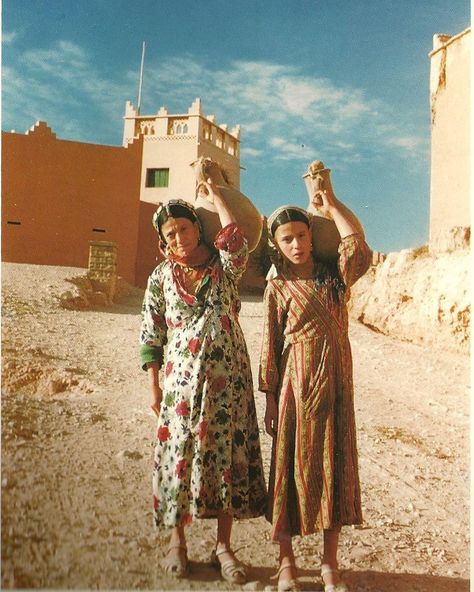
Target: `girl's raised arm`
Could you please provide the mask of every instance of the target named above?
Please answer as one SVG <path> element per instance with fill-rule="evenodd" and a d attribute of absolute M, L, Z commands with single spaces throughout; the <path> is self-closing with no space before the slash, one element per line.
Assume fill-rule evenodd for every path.
<path fill-rule="evenodd" d="M 332 191 L 328 190 L 320 190 L 316 197 L 320 198 L 322 205 L 318 206 L 319 211 L 324 214 L 329 216 L 334 221 L 342 239 L 352 234 L 360 234 L 364 239 L 364 231 L 362 225 L 354 213 L 338 199 Z"/>
<path fill-rule="evenodd" d="M 339 271 L 344 282 L 348 288 L 352 285 L 366 272 L 370 265 L 372 254 L 370 249 L 365 241 L 363 227 L 355 214 L 336 197 L 332 189 L 324 190 L 315 193 L 315 201 L 321 201 L 322 205 L 317 206 L 320 212 L 332 218 L 336 225 L 341 237 L 341 243 L 339 247 L 339 256 L 338 263 Z"/>

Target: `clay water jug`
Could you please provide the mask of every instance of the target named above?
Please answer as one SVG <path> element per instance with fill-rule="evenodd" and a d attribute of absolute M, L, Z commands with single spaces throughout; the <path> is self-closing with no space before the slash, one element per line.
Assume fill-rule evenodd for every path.
<path fill-rule="evenodd" d="M 312 224 L 313 244 L 313 253 L 320 259 L 324 261 L 334 261 L 338 256 L 338 249 L 340 241 L 340 234 L 333 220 L 326 218 L 316 206 L 311 203 L 314 191 L 323 189 L 333 192 L 330 176 L 330 169 L 325 167 L 323 161 L 315 160 L 308 166 L 308 170 L 303 177 L 306 185 L 310 201 L 307 211 L 313 214 Z"/>
<path fill-rule="evenodd" d="M 217 162 L 208 157 L 201 157 L 192 164 L 197 182 L 206 181 L 209 177 L 218 188 L 223 198 L 235 217 L 248 242 L 249 252 L 254 251 L 260 241 L 263 225 L 263 220 L 262 216 L 250 199 L 229 183 L 224 170 Z M 202 224 L 205 243 L 212 247 L 214 243 L 214 238 L 221 228 L 220 221 L 214 205 L 204 197 L 198 194 L 193 204 Z"/>

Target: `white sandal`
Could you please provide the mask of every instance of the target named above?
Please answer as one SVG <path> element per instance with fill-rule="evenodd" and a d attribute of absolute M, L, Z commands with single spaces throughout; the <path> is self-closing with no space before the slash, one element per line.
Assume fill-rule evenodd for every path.
<path fill-rule="evenodd" d="M 187 550 L 186 546 L 181 544 L 174 544 L 169 546 L 165 556 L 161 563 L 163 569 L 166 574 L 178 578 L 182 578 L 186 576 L 188 572 L 189 564 L 188 566 Z M 167 555 L 174 549 L 178 549 L 179 551 L 178 555 L 170 557 Z"/>
<path fill-rule="evenodd" d="M 285 562 L 287 563 L 281 564 L 275 577 L 278 578 L 278 582 L 277 587 L 278 592 L 299 592 L 301 589 L 297 578 L 286 579 L 280 580 L 279 577 L 281 573 L 284 569 L 290 568 L 294 568 L 296 570 L 295 564 L 290 562 Z"/>
<path fill-rule="evenodd" d="M 232 550 L 225 548 L 213 551 L 211 557 L 211 562 L 216 568 L 220 569 L 220 572 L 223 579 L 232 584 L 245 584 L 247 580 L 247 575 L 245 567 L 241 562 L 237 560 Z M 220 561 L 219 556 L 225 553 L 231 553 L 232 558 L 222 562 Z"/>
<path fill-rule="evenodd" d="M 338 575 L 339 570 L 331 568 L 328 564 L 323 564 L 321 567 L 321 577 L 323 580 L 324 588 L 324 592 L 349 592 L 349 591 L 346 585 L 342 580 L 335 584 L 326 584 L 324 581 L 324 576 L 330 574 L 337 573 Z"/>

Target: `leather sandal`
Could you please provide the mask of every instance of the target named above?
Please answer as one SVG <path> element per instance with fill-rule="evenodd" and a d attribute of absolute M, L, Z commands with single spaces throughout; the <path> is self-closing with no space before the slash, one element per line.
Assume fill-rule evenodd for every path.
<path fill-rule="evenodd" d="M 285 579 L 280 580 L 279 576 L 284 569 L 290 568 L 294 568 L 296 570 L 295 564 L 290 562 L 286 562 L 280 565 L 279 569 L 275 577 L 278 578 L 278 582 L 277 587 L 278 592 L 299 592 L 301 589 L 297 578 Z"/>
<path fill-rule="evenodd" d="M 247 575 L 245 567 L 241 562 L 236 559 L 234 553 L 229 549 L 225 548 L 220 550 L 213 550 L 211 557 L 211 564 L 219 570 L 223 579 L 232 584 L 244 584 L 247 580 Z M 232 555 L 232 559 L 221 562 L 219 556 L 225 553 L 229 553 Z"/>
<path fill-rule="evenodd" d="M 326 584 L 324 581 L 324 576 L 331 574 L 338 574 L 339 570 L 331 568 L 328 564 L 323 564 L 321 567 L 321 576 L 323 580 L 324 588 L 324 592 L 349 592 L 346 584 L 341 580 L 336 584 Z"/>
<path fill-rule="evenodd" d="M 165 573 L 172 576 L 179 578 L 185 577 L 188 572 L 188 567 L 187 549 L 185 545 L 176 544 L 169 546 L 166 555 L 162 561 L 162 566 Z M 169 556 L 169 554 L 173 549 L 178 549 L 179 551 L 178 555 Z"/>

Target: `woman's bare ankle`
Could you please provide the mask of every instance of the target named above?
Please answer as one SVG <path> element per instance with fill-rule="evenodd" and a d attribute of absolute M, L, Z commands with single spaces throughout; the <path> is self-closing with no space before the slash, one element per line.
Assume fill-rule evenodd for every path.
<path fill-rule="evenodd" d="M 173 529 L 172 529 L 170 538 L 169 543 L 169 547 L 175 547 L 179 546 L 186 547 L 186 540 L 185 535 L 183 530 L 177 528 Z"/>

